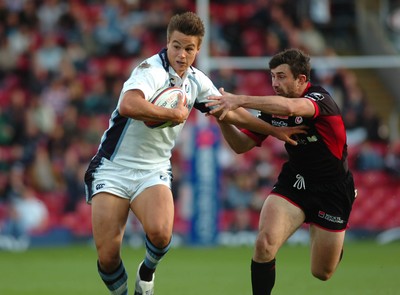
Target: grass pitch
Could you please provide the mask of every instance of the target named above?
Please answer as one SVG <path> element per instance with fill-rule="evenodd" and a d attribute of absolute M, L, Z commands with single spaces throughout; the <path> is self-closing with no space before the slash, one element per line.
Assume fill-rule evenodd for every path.
<path fill-rule="evenodd" d="M 400 243 L 378 245 L 372 242 L 352 242 L 345 244 L 344 258 L 333 278 L 326 282 L 319 281 L 310 275 L 309 256 L 309 248 L 305 246 L 284 246 L 279 253 L 277 259 L 277 279 L 273 295 L 283 294 L 310 295 L 317 294 L 334 295 L 396 295 L 400 294 Z M 55 294 L 94 295 L 109 294 L 98 276 L 96 268 L 96 253 L 92 246 L 72 246 L 74 247 L 32 249 L 23 253 L 0 252 L 0 295 L 51 295 Z M 191 248 L 182 247 L 171 249 L 157 270 L 155 294 L 160 295 L 204 295 L 219 294 L 236 295 L 251 295 L 250 276 L 250 261 L 253 248 L 247 247 L 228 248 L 224 247 L 208 248 Z M 144 248 L 134 249 L 126 247 L 122 250 L 125 265 L 129 274 L 130 293 L 132 295 L 137 266 L 144 254 Z"/>

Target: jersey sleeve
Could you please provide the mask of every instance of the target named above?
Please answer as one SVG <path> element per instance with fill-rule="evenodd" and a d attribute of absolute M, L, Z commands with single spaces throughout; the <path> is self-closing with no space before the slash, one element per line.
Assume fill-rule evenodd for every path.
<path fill-rule="evenodd" d="M 242 129 L 239 130 L 256 142 L 256 146 L 261 146 L 262 142 L 267 138 L 267 135 L 265 135 L 253 132 L 249 130 L 240 128 Z"/>
<path fill-rule="evenodd" d="M 339 110 L 337 105 L 334 103 L 333 99 L 327 92 L 319 91 L 318 92 L 314 92 L 308 93 L 305 97 L 309 99 L 314 105 L 315 109 L 315 113 L 313 117 L 313 119 L 314 119 L 320 116 L 324 116 L 329 115 L 329 116 L 336 115 L 340 114 L 340 110 Z"/>
<path fill-rule="evenodd" d="M 315 111 L 315 112 L 312 118 L 314 119 L 318 117 L 320 113 L 318 104 L 317 103 L 317 102 L 311 99 L 308 99 L 313 103 Z"/>
<path fill-rule="evenodd" d="M 241 133 L 242 132 L 252 139 L 256 142 L 256 146 L 261 146 L 262 142 L 269 136 L 258 133 L 242 128 L 240 128 Z M 268 123 L 270 123 L 270 115 L 263 113 L 259 111 L 257 117 Z"/>
<path fill-rule="evenodd" d="M 210 78 L 200 71 L 197 70 L 195 75 L 195 79 L 196 83 L 198 86 L 198 91 L 195 102 L 194 106 L 195 108 L 203 113 L 205 113 L 209 112 L 212 108 L 208 107 L 205 106 L 206 103 L 210 102 L 208 99 L 209 96 L 219 96 L 221 95 L 219 91 L 215 85 L 213 83 Z"/>
<path fill-rule="evenodd" d="M 143 67 L 142 64 L 137 67 L 133 70 L 131 75 L 128 79 L 124 84 L 122 89 L 121 96 L 126 92 L 130 90 L 136 89 L 141 90 L 144 94 L 146 100 L 149 100 L 155 93 L 158 89 L 163 88 L 166 84 L 168 80 L 165 76 L 165 69 L 152 66 L 148 67 Z"/>

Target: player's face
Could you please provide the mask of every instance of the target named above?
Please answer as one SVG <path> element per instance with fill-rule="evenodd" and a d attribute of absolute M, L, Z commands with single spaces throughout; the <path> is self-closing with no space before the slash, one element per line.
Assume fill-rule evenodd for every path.
<path fill-rule="evenodd" d="M 167 54 L 169 62 L 172 67 L 178 75 L 182 77 L 186 71 L 194 62 L 197 55 L 199 51 L 199 37 L 186 35 L 178 31 L 174 31 L 170 36 L 167 45 Z"/>
<path fill-rule="evenodd" d="M 281 96 L 294 98 L 301 97 L 304 89 L 303 86 L 303 77 L 295 78 L 294 77 L 290 69 L 289 65 L 283 64 L 271 70 L 272 86 L 276 94 Z"/>

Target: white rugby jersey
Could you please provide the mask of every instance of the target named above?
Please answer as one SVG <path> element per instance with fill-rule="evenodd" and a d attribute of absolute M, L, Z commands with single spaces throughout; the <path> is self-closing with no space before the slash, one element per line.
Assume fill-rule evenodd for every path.
<path fill-rule="evenodd" d="M 204 104 L 208 102 L 207 97 L 211 95 L 220 95 L 219 91 L 208 77 L 204 73 L 193 67 L 190 67 L 182 78 L 177 75 L 172 67 L 169 66 L 166 49 L 163 49 L 161 52 L 149 58 L 144 61 L 132 71 L 131 75 L 124 84 L 120 95 L 117 107 L 113 112 L 110 119 L 108 128 L 104 133 L 101 139 L 97 154 L 110 160 L 117 164 L 136 169 L 154 169 L 169 162 L 176 139 L 183 127 L 184 123 L 173 127 L 169 127 L 161 129 L 152 129 L 148 127 L 141 121 L 121 116 L 118 111 L 120 103 L 125 92 L 129 90 L 138 89 L 144 93 L 146 100 L 149 100 L 159 89 L 171 86 L 179 87 L 184 90 L 186 94 L 189 111 L 194 107 L 203 112 L 208 111 Z"/>

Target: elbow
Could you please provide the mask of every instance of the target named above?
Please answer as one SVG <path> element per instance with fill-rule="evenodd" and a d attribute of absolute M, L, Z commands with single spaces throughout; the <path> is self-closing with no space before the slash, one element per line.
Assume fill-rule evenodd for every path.
<path fill-rule="evenodd" d="M 140 114 L 136 112 L 138 111 L 128 105 L 127 104 L 121 103 L 118 108 L 118 111 L 121 116 L 135 119 L 139 119 L 140 118 Z"/>
<path fill-rule="evenodd" d="M 295 116 L 312 117 L 315 113 L 315 108 L 313 104 L 310 100 L 304 98 L 301 98 L 297 99 L 288 99 L 286 100 L 286 104 L 284 106 L 284 110 L 282 110 L 286 113 L 280 115 Z"/>
<path fill-rule="evenodd" d="M 124 104 L 120 104 L 118 108 L 118 111 L 120 115 L 124 117 L 128 117 L 129 112 L 130 113 L 128 109 Z"/>
<path fill-rule="evenodd" d="M 242 154 L 248 151 L 250 149 L 248 148 L 243 146 L 237 145 L 239 146 L 231 145 L 230 144 L 231 149 L 237 154 Z"/>
<path fill-rule="evenodd" d="M 286 106 L 285 114 L 281 114 L 284 115 L 291 116 L 295 116 L 296 114 L 296 110 L 292 105 L 288 103 Z"/>
<path fill-rule="evenodd" d="M 227 141 L 228 144 L 232 151 L 236 153 L 237 154 L 242 154 L 246 152 L 247 150 L 241 146 L 239 145 L 235 145 L 234 143 Z"/>
<path fill-rule="evenodd" d="M 233 149 L 236 154 L 242 154 L 248 151 L 246 149 L 236 148 L 235 148 Z"/>
<path fill-rule="evenodd" d="M 296 105 L 293 101 L 295 99 L 285 98 L 282 97 L 281 101 L 278 103 L 271 113 L 272 113 L 276 115 L 287 116 L 295 116 L 297 112 Z"/>

